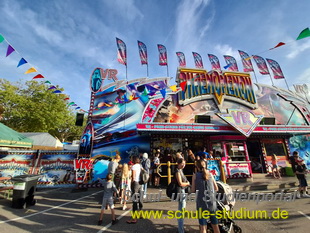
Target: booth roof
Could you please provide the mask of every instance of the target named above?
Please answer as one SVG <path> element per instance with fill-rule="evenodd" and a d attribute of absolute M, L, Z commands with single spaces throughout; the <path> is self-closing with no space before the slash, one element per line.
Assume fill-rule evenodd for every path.
<path fill-rule="evenodd" d="M 28 138 L 22 134 L 8 127 L 1 123 L 0 124 L 0 146 L 13 147 L 22 147 L 31 148 L 33 143 L 33 140 Z"/>

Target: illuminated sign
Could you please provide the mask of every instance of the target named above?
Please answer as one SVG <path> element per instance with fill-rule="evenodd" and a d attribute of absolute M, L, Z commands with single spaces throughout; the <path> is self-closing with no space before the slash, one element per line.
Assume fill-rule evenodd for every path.
<path fill-rule="evenodd" d="M 186 81 L 186 90 L 179 92 L 179 105 L 185 105 L 201 100 L 214 98 L 220 109 L 225 98 L 242 104 L 250 107 L 253 109 L 257 108 L 257 103 L 250 75 L 248 73 L 226 72 L 222 74 L 215 70 L 208 72 L 205 70 L 197 69 L 193 69 L 179 68 L 177 78 L 177 82 L 181 83 Z"/>
<path fill-rule="evenodd" d="M 261 115 L 257 116 L 252 113 L 253 112 L 233 109 L 227 110 L 228 113 L 217 113 L 217 115 L 240 132 L 247 137 L 249 137 L 253 131 L 262 119 L 264 117 Z"/>

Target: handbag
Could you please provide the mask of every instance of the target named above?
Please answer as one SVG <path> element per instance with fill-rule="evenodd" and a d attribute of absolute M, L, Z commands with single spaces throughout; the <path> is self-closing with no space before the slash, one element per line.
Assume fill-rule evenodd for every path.
<path fill-rule="evenodd" d="M 142 185 L 147 183 L 149 179 L 149 174 L 146 170 L 141 167 L 140 175 L 140 179 L 139 184 Z"/>

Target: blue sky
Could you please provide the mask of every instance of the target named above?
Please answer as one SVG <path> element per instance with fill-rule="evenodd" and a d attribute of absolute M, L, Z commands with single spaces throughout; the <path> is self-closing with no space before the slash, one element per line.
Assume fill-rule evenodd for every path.
<path fill-rule="evenodd" d="M 249 1 L 245 0 L 142 0 L 57 0 L 51 1 L 35 0 L 0 0 L 0 13 L 1 17 L 0 32 L 16 51 L 6 58 L 7 42 L 0 43 L 0 77 L 10 81 L 25 80 L 30 80 L 38 73 L 26 74 L 23 73 L 32 66 L 54 85 L 62 87 L 72 100 L 84 109 L 88 111 L 90 98 L 89 79 L 91 74 L 95 67 L 118 69 L 118 79 L 125 79 L 125 67 L 117 62 L 115 36 L 121 39 L 127 44 L 128 70 L 128 80 L 146 76 L 146 66 L 141 66 L 137 44 L 137 40 L 144 42 L 148 48 L 149 78 L 166 77 L 166 67 L 158 65 L 158 55 L 157 44 L 165 45 L 168 53 L 169 75 L 173 77 L 169 84 L 173 85 L 178 63 L 175 52 L 180 51 L 185 53 L 188 68 L 194 68 L 193 51 L 201 55 L 206 69 L 210 70 L 211 66 L 207 56 L 208 52 L 215 55 L 219 58 L 222 68 L 225 64 L 223 55 L 231 55 L 235 57 L 238 63 L 239 70 L 243 70 L 238 50 L 242 50 L 251 55 L 258 55 L 276 60 L 280 65 L 290 87 L 294 84 L 309 84 L 310 70 L 310 38 L 297 41 L 295 40 L 301 31 L 310 26 L 310 4 L 308 0 L 288 0 L 284 1 L 272 0 Z M 259 75 L 253 60 L 258 82 L 271 85 L 270 77 Z M 30 63 L 17 68 L 16 67 L 22 56 Z M 284 80 L 274 80 L 275 85 L 286 88 Z M 289 43 L 279 48 L 268 51 L 279 42 Z"/>

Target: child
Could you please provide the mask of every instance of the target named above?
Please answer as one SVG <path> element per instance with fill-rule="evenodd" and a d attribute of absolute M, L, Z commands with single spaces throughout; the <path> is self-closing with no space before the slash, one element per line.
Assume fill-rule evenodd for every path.
<path fill-rule="evenodd" d="M 113 198 L 113 193 L 116 192 L 118 196 L 118 192 L 114 183 L 112 180 L 113 177 L 111 173 L 109 173 L 106 178 L 106 179 L 105 183 L 103 180 L 103 198 L 100 216 L 98 223 L 98 225 L 101 225 L 102 223 L 103 216 L 105 207 L 106 207 L 107 204 L 110 207 L 112 216 L 112 225 L 116 224 L 118 221 L 115 216 Z"/>
<path fill-rule="evenodd" d="M 295 167 L 296 171 L 296 175 L 299 181 L 299 186 L 298 190 L 299 192 L 297 197 L 299 198 L 302 197 L 310 197 L 308 194 L 307 196 L 307 186 L 308 186 L 306 178 L 307 170 L 306 165 L 305 167 L 304 161 L 300 158 L 299 157 L 295 160 L 297 164 Z"/>
<path fill-rule="evenodd" d="M 127 203 L 127 197 L 126 192 L 130 191 L 130 174 L 128 168 L 128 164 L 124 163 L 126 164 L 123 164 L 122 174 L 121 179 L 120 193 L 121 199 L 121 204 L 123 204 L 123 210 L 126 210 L 127 208 L 126 201 Z"/>
<path fill-rule="evenodd" d="M 274 178 L 278 179 L 282 178 L 281 177 L 278 164 L 277 161 L 278 163 L 278 159 L 276 155 L 277 154 L 272 154 L 272 166 L 273 166 L 272 170 Z"/>

